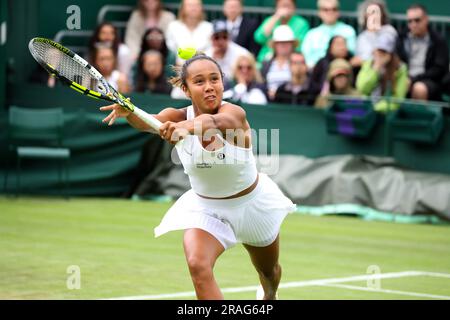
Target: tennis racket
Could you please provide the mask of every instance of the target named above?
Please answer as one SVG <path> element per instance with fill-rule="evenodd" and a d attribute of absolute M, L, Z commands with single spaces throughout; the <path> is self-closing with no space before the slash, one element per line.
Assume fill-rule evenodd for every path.
<path fill-rule="evenodd" d="M 125 97 L 110 85 L 102 75 L 92 66 L 89 63 L 69 49 L 51 40 L 43 38 L 33 38 L 29 43 L 29 50 L 34 58 L 47 72 L 61 80 L 61 82 L 76 91 L 82 94 L 95 99 L 101 99 L 118 104 L 122 107 L 132 112 L 156 131 L 158 131 L 162 123 L 151 115 L 140 109 L 133 104 Z"/>

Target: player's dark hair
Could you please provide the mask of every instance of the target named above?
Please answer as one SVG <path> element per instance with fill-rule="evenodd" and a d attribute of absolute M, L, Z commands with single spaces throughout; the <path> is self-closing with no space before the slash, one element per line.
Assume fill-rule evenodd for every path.
<path fill-rule="evenodd" d="M 186 77 L 187 79 L 187 69 L 193 62 L 201 60 L 207 60 L 213 62 L 217 67 L 221 76 L 222 82 L 224 78 L 224 74 L 219 64 L 212 58 L 208 56 L 203 53 L 196 53 L 193 57 L 189 59 L 181 66 L 172 66 L 172 70 L 177 74 L 169 79 L 169 83 L 174 86 L 182 88 L 187 86 Z"/>

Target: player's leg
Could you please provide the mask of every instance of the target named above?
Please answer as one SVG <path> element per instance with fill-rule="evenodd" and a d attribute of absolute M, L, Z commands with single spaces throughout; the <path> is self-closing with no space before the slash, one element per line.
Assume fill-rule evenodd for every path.
<path fill-rule="evenodd" d="M 184 234 L 184 249 L 187 262 L 193 283 L 196 292 L 197 298 L 201 300 L 206 299 L 218 300 L 224 298 L 214 278 L 213 270 L 216 260 L 225 250 L 222 244 L 213 236 L 209 233 L 201 229 L 187 229 Z"/>
<path fill-rule="evenodd" d="M 279 236 L 277 236 L 276 240 L 268 246 L 264 247 L 257 247 L 244 244 L 244 246 L 249 253 L 252 262 L 259 275 L 260 281 L 265 293 L 264 298 L 266 300 L 271 300 L 276 298 L 276 294 L 281 277 L 282 270 L 278 261 L 279 257 Z"/>

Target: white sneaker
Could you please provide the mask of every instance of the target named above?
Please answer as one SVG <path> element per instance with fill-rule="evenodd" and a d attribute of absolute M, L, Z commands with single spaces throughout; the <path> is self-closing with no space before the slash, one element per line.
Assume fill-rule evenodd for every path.
<path fill-rule="evenodd" d="M 262 286 L 263 285 L 260 285 L 257 290 L 256 293 L 256 300 L 263 300 L 264 298 L 264 290 Z"/>
<path fill-rule="evenodd" d="M 262 285 L 260 285 L 257 290 L 256 293 L 256 300 L 263 300 L 264 298 L 264 293 L 265 295 Z M 277 290 L 276 296 L 276 300 L 278 300 L 279 299 L 278 292 Z"/>

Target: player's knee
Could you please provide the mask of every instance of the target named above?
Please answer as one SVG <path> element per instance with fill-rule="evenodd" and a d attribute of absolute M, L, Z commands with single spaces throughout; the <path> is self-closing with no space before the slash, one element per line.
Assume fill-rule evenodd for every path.
<path fill-rule="evenodd" d="M 281 271 L 281 267 L 278 263 L 274 265 L 269 267 L 261 268 L 258 269 L 258 273 L 267 279 L 272 279 L 272 278 L 280 276 Z"/>
<path fill-rule="evenodd" d="M 413 99 L 420 99 L 424 100 L 428 99 L 428 89 L 426 85 L 422 82 L 415 82 L 412 88 L 412 93 L 411 95 Z"/>
<path fill-rule="evenodd" d="M 190 273 L 192 278 L 199 281 L 207 279 L 211 277 L 212 275 L 212 266 L 206 261 L 205 260 L 198 257 L 190 257 L 187 261 Z"/>

